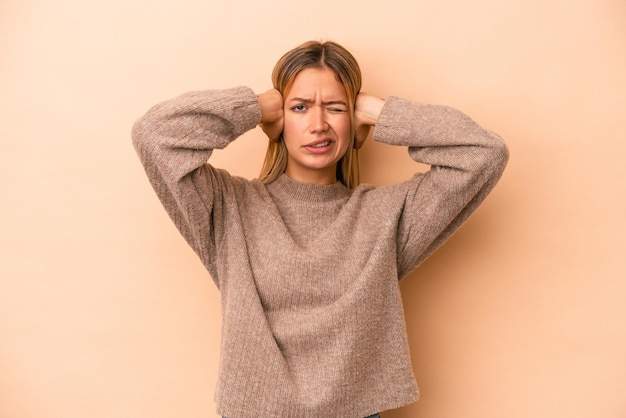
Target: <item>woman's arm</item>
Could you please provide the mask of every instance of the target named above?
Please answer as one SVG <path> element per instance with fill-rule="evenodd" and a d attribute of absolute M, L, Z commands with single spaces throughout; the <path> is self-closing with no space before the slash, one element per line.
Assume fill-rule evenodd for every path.
<path fill-rule="evenodd" d="M 417 174 L 407 182 L 405 204 L 398 228 L 398 263 L 400 278 L 409 273 L 446 240 L 461 225 L 486 197 L 501 176 L 508 159 L 508 149 L 499 136 L 483 128 L 463 113 L 451 107 L 423 104 L 403 99 L 390 97 L 378 116 L 373 136 L 375 140 L 394 145 L 407 146 L 411 157 L 418 162 L 430 165 L 430 170 L 424 174 Z"/>
<path fill-rule="evenodd" d="M 154 106 L 133 125 L 132 136 L 134 145 L 148 177 L 159 199 L 177 227 L 207 267 L 214 256 L 223 218 L 222 207 L 232 188 L 229 174 L 205 164 L 214 149 L 225 148 L 229 143 L 258 124 L 262 119 L 258 97 L 246 86 L 232 89 L 192 92 Z M 211 272 L 216 281 L 215 272 Z"/>

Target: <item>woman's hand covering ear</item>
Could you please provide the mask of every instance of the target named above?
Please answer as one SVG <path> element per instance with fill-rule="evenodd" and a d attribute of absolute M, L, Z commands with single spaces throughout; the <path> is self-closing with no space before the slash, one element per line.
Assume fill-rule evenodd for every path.
<path fill-rule="evenodd" d="M 355 141 L 354 148 L 358 149 L 361 147 L 367 138 L 372 127 L 376 124 L 379 115 L 385 103 L 383 99 L 364 93 L 359 93 L 356 100 L 354 116 L 355 130 Z"/>
<path fill-rule="evenodd" d="M 272 142 L 278 142 L 282 133 L 284 116 L 283 109 L 283 98 L 280 92 L 275 89 L 271 89 L 263 93 L 257 95 L 261 114 L 260 126 L 265 133 Z"/>

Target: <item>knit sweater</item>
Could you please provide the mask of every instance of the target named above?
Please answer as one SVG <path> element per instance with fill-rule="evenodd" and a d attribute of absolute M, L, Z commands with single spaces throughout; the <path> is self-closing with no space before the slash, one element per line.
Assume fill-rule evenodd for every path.
<path fill-rule="evenodd" d="M 207 163 L 213 149 L 223 148 L 260 122 L 260 108 L 254 92 L 245 86 L 232 89 L 192 92 L 155 106 L 133 126 L 133 141 L 151 184 L 178 229 L 199 257 L 220 290 L 223 316 L 220 361 L 216 392 L 217 413 L 232 418 L 261 417 L 360 417 L 412 403 L 419 395 L 411 367 L 399 282 L 452 234 L 481 202 L 500 177 L 509 154 L 500 137 L 484 129 L 462 113 L 449 107 L 427 105 L 393 97 L 386 101 L 373 132 L 374 140 L 408 148 L 409 155 L 416 161 L 430 165 L 430 170 L 403 182 L 382 187 L 360 185 L 351 191 L 340 183 L 325 185 L 303 184 L 284 175 L 269 184 L 234 176 Z"/>

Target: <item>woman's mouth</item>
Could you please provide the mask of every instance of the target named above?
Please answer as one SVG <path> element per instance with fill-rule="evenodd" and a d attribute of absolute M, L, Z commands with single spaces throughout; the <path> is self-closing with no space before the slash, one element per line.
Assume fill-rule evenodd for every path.
<path fill-rule="evenodd" d="M 311 145 L 309 146 L 316 148 L 320 148 L 325 147 L 330 145 L 330 141 L 323 141 L 325 142 L 316 143 L 318 144 Z"/>
<path fill-rule="evenodd" d="M 309 152 L 312 153 L 319 154 L 323 153 L 327 151 L 331 148 L 334 141 L 330 139 L 326 139 L 322 140 L 319 140 L 308 144 L 303 147 Z"/>

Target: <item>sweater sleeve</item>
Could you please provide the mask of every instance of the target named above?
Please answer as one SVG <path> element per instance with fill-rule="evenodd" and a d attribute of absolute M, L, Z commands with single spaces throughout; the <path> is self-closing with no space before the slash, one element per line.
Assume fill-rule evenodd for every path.
<path fill-rule="evenodd" d="M 219 283 L 216 271 L 212 266 L 223 229 L 223 211 L 228 205 L 225 199 L 232 194 L 232 183 L 227 172 L 213 168 L 207 162 L 213 150 L 223 148 L 238 137 L 258 124 L 261 116 L 256 95 L 248 87 L 239 87 L 231 89 L 191 92 L 154 106 L 134 124 L 132 131 L 133 143 L 151 184 L 164 207 L 178 229 L 206 266 L 215 282 Z"/>
<path fill-rule="evenodd" d="M 374 130 L 374 139 L 391 145 L 408 146 L 409 155 L 416 161 L 430 166 L 430 170 L 423 174 L 417 174 L 406 183 L 404 205 L 398 226 L 398 269 L 400 279 L 413 270 L 448 238 L 461 225 L 486 197 L 501 176 L 508 160 L 508 148 L 499 136 L 482 128 L 470 118 L 459 111 L 449 107 L 423 104 L 391 96 L 386 102 Z"/>

